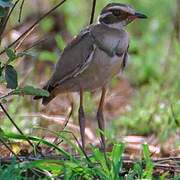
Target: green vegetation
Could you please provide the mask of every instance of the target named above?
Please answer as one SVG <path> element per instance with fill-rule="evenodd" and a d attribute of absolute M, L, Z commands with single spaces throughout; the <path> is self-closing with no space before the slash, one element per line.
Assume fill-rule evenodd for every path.
<path fill-rule="evenodd" d="M 120 180 L 126 179 L 130 180 L 137 179 L 150 179 L 155 180 L 158 176 L 153 173 L 153 169 L 157 162 L 152 162 L 150 152 L 148 147 L 145 143 L 142 147 L 143 153 L 142 159 L 138 161 L 123 161 L 122 156 L 124 149 L 124 144 L 114 144 L 112 151 L 107 153 L 107 160 L 104 155 L 98 148 L 92 147 L 91 148 L 92 155 L 88 156 L 84 156 L 84 153 L 80 147 L 74 146 L 73 147 L 75 151 L 80 153 L 80 156 L 76 158 L 72 155 L 64 151 L 64 150 L 53 144 L 41 139 L 28 136 L 29 139 L 33 141 L 38 141 L 43 144 L 45 144 L 52 148 L 55 148 L 57 152 L 61 154 L 60 156 L 51 156 L 51 159 L 47 159 L 47 157 L 42 157 L 38 158 L 38 155 L 35 159 L 32 157 L 28 157 L 29 161 L 25 161 L 21 163 L 17 164 L 14 158 L 9 165 L 0 165 L 0 179 L 14 179 L 14 175 L 18 179 L 23 179 L 24 175 L 29 176 L 33 179 L 42 179 L 40 178 L 50 179 L 57 178 L 57 177 L 65 179 L 82 179 L 89 180 L 94 178 L 104 180 Z M 3 137 L 10 139 L 23 139 L 27 138 L 19 135 L 13 134 L 4 134 Z M 165 174 L 160 177 L 162 180 L 166 178 Z M 132 163 L 132 168 L 130 169 L 127 167 Z M 174 180 L 178 179 L 178 176 L 174 176 Z M 69 144 L 68 140 L 65 138 L 63 139 Z M 62 139 L 63 135 L 59 134 Z"/>
<path fill-rule="evenodd" d="M 34 159 L 23 159 L 23 162 L 17 163 L 17 157 L 1 164 L 0 169 L 0 179 L 28 179 L 24 177 L 32 177 L 32 179 L 51 179 L 55 178 L 74 179 L 89 179 L 98 178 L 103 180 L 134 179 L 166 179 L 170 177 L 173 179 L 179 179 L 178 174 L 171 171 L 163 173 L 156 174 L 155 169 L 158 163 L 152 160 L 153 153 L 149 150 L 148 145 L 143 144 L 139 150 L 143 152 L 142 156 L 139 160 L 131 161 L 130 167 L 123 158 L 123 155 L 126 151 L 126 144 L 120 143 L 120 137 L 128 135 L 136 135 L 144 137 L 155 136 L 156 144 L 164 150 L 159 155 L 175 155 L 165 148 L 167 143 L 175 153 L 180 146 L 180 142 L 178 138 L 180 130 L 180 78 L 179 73 L 180 65 L 179 61 L 180 57 L 180 29 L 179 15 L 180 2 L 177 0 L 172 1 L 168 0 L 153 0 L 149 1 L 141 0 L 97 0 L 95 16 L 96 19 L 101 9 L 109 2 L 118 2 L 131 4 L 134 7 L 148 16 L 148 20 L 134 22 L 127 27 L 130 37 L 129 62 L 123 73 L 123 80 L 128 83 L 133 92 L 133 95 L 126 97 L 124 93 L 120 95 L 128 99 L 124 106 L 117 105 L 113 110 L 115 112 L 122 107 L 124 113 L 118 113 L 118 116 L 110 113 L 108 108 L 105 109 L 108 115 L 107 130 L 106 135 L 108 139 L 108 143 L 113 145 L 107 155 L 107 160 L 101 151 L 96 147 L 92 146 L 88 146 L 90 155 L 86 156 L 79 145 L 77 145 L 77 139 L 71 138 L 69 134 L 62 131 L 60 125 L 47 122 L 38 114 L 55 115 L 62 115 L 66 116 L 66 111 L 57 105 L 62 105 L 70 104 L 72 100 L 66 99 L 56 99 L 61 103 L 53 105 L 53 109 L 49 108 L 43 108 L 38 102 L 32 101 L 31 96 L 36 95 L 45 96 L 49 95 L 47 91 L 40 89 L 43 83 L 49 78 L 54 64 L 57 60 L 62 50 L 73 36 L 79 33 L 82 28 L 89 24 L 92 4 L 92 1 L 80 0 L 67 0 L 61 7 L 56 10 L 56 14 L 50 15 L 42 20 L 37 28 L 30 33 L 21 43 L 9 48 L 4 48 L 15 39 L 11 37 L 23 32 L 29 27 L 28 23 L 33 24 L 34 20 L 39 18 L 40 14 L 55 5 L 58 1 L 52 1 L 44 0 L 32 4 L 28 2 L 17 1 L 17 5 L 12 13 L 5 29 L 4 27 L 7 16 L 16 1 L 6 0 L 0 0 L 0 39 L 1 43 L 0 50 L 5 52 L 0 55 L 0 103 L 7 111 L 23 132 L 19 136 L 19 133 L 7 116 L 7 114 L 0 113 L 1 124 L 0 135 L 1 143 L 6 142 L 14 150 L 12 143 L 22 142 L 22 146 L 28 139 L 35 145 L 33 150 L 30 146 L 31 151 L 37 153 Z M 85 93 L 85 103 L 88 120 L 88 126 L 91 121 L 94 127 L 93 120 L 96 108 L 97 94 L 93 93 Z M 42 158 L 37 149 L 41 145 L 45 152 L 48 148 L 54 149 L 53 154 L 49 153 L 50 157 Z M 116 92 L 115 88 L 122 82 L 119 77 L 112 80 L 109 94 L 106 96 L 111 97 L 111 91 Z M 59 146 L 51 141 L 45 139 L 49 137 L 49 133 L 63 141 Z M 34 36 L 36 40 L 45 40 L 33 47 L 36 41 L 33 40 Z M 75 102 L 75 111 L 77 108 L 78 100 L 73 96 L 72 98 Z M 73 123 L 77 124 L 75 112 L 72 116 Z M 174 154 L 178 157 L 178 151 Z M 43 6 L 37 6 L 38 3 Z M 17 19 L 21 20 L 20 24 Z M 13 33 L 10 29 L 14 29 Z M 77 158 L 74 154 L 78 154 Z M 13 134 L 9 132 L 16 132 Z M 58 158 L 52 158 L 58 156 Z"/>

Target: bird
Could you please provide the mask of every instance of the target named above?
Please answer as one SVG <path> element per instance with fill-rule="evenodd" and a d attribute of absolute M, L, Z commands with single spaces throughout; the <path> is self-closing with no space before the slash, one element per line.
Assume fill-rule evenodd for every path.
<path fill-rule="evenodd" d="M 47 82 L 43 88 L 49 92 L 49 97 L 34 96 L 34 99 L 42 99 L 42 104 L 46 105 L 60 93 L 71 92 L 77 92 L 80 94 L 78 116 L 80 128 L 81 142 L 82 148 L 85 149 L 85 114 L 83 104 L 83 95 L 85 91 L 92 91 L 101 89 L 101 96 L 96 116 L 100 133 L 101 143 L 101 149 L 105 152 L 105 140 L 104 131 L 105 127 L 103 111 L 105 97 L 108 85 L 111 79 L 124 69 L 127 63 L 129 43 L 129 36 L 125 29 L 127 25 L 136 19 L 144 19 L 148 17 L 146 15 L 138 12 L 131 6 L 127 4 L 117 3 L 108 3 L 102 10 L 96 22 L 86 27 L 66 46 L 61 54 L 50 79 Z"/>

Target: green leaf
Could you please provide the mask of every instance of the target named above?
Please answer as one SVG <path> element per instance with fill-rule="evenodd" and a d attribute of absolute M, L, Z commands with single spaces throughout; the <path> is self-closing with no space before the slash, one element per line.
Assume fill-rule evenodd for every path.
<path fill-rule="evenodd" d="M 17 72 L 16 71 L 13 66 L 9 65 L 8 64 L 5 68 L 5 79 L 7 83 L 7 88 L 14 89 L 18 86 Z"/>
<path fill-rule="evenodd" d="M 107 166 L 105 158 L 103 152 L 102 152 L 98 149 L 94 149 L 93 153 L 94 157 L 98 163 L 99 163 L 106 174 L 109 174 L 109 170 Z"/>
<path fill-rule="evenodd" d="M 133 168 L 133 170 L 134 174 L 138 176 L 139 179 L 142 175 L 143 171 L 142 163 L 140 162 L 136 162 Z"/>
<path fill-rule="evenodd" d="M 21 89 L 23 94 L 28 95 L 42 96 L 49 97 L 49 92 L 43 89 L 37 88 L 35 88 L 31 86 L 25 86 L 25 87 Z"/>
<path fill-rule="evenodd" d="M 15 58 L 16 60 L 16 54 L 15 53 L 12 49 L 8 48 L 6 49 L 5 50 L 7 55 L 9 59 L 8 62 L 10 62 L 14 60 Z"/>
<path fill-rule="evenodd" d="M 50 61 L 55 62 L 57 60 L 58 56 L 56 53 L 47 51 L 42 51 L 39 55 L 39 59 L 45 61 Z"/>
<path fill-rule="evenodd" d="M 145 172 L 144 172 L 143 176 L 146 178 L 150 178 L 151 179 L 152 178 L 153 170 L 154 166 L 152 161 L 151 158 L 150 154 L 151 155 L 149 148 L 147 144 L 143 144 L 143 152 L 146 164 Z"/>
<path fill-rule="evenodd" d="M 37 88 L 35 88 L 31 86 L 26 86 L 23 88 L 23 92 L 27 95 L 31 95 L 42 96 L 48 97 L 49 96 L 49 92 L 43 89 Z"/>
<path fill-rule="evenodd" d="M 141 178 L 143 171 L 143 165 L 142 167 L 141 162 L 136 162 L 134 165 L 132 170 L 130 170 L 128 174 L 126 179 L 128 180 L 141 179 Z"/>
<path fill-rule="evenodd" d="M 122 144 L 115 144 L 112 151 L 112 166 L 113 164 L 111 171 L 112 176 L 114 176 L 113 179 L 119 179 L 119 174 L 120 170 L 122 167 L 122 162 L 121 158 L 122 160 L 122 155 L 124 151 L 124 145 Z"/>
<path fill-rule="evenodd" d="M 63 40 L 61 35 L 57 34 L 55 37 L 56 43 L 59 49 L 62 50 L 65 48 L 66 44 L 64 40 Z"/>
<path fill-rule="evenodd" d="M 13 5 L 10 1 L 12 0 L 0 0 L 0 6 L 4 8 L 9 7 L 11 7 Z"/>
<path fill-rule="evenodd" d="M 52 171 L 50 172 L 54 175 L 57 175 L 63 172 L 64 168 L 63 169 L 64 164 L 63 163 L 65 162 L 58 160 L 50 160 L 46 159 L 48 160 L 36 160 L 32 162 L 26 162 L 21 164 L 21 168 L 27 169 L 30 168 L 28 169 L 36 168 L 48 171 Z"/>

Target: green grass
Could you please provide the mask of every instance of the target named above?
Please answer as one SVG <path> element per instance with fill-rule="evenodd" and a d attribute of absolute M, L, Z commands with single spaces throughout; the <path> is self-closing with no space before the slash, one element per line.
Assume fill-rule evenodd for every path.
<path fill-rule="evenodd" d="M 143 155 L 141 160 L 134 161 L 132 166 L 127 169 L 127 164 L 123 159 L 123 155 L 125 148 L 125 144 L 119 143 L 113 145 L 112 151 L 106 153 L 106 155 L 97 148 L 92 146 L 91 149 L 92 154 L 85 156 L 80 146 L 75 145 L 70 143 L 70 141 L 63 137 L 60 132 L 60 138 L 62 138 L 70 145 L 72 145 L 74 152 L 78 152 L 79 156 L 74 155 L 69 153 L 61 148 L 45 140 L 41 139 L 37 137 L 27 136 L 32 142 L 36 143 L 38 142 L 45 145 L 56 150 L 56 154 L 48 154 L 48 158 L 38 155 L 38 151 L 35 157 L 31 156 L 24 156 L 23 162 L 17 162 L 15 158 L 12 158 L 12 161 L 8 163 L 2 162 L 0 168 L 0 179 L 4 179 L 8 177 L 8 179 L 12 179 L 16 176 L 16 179 L 46 179 L 59 178 L 76 180 L 77 179 L 82 179 L 89 180 L 94 178 L 104 180 L 121 180 L 125 179 L 129 180 L 136 179 L 155 179 L 159 178 L 163 180 L 167 177 L 171 177 L 169 173 L 165 173 L 161 175 L 154 174 L 154 169 L 155 165 L 152 160 L 150 151 L 147 144 L 142 144 L 142 149 Z M 27 138 L 21 135 L 13 134 L 5 134 L 1 133 L 1 137 L 6 138 L 13 140 L 24 140 Z M 173 176 L 172 179 L 176 179 L 179 177 Z"/>

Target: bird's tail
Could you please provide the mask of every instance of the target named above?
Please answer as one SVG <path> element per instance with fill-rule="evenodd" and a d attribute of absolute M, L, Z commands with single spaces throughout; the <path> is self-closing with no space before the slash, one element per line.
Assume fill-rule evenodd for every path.
<path fill-rule="evenodd" d="M 54 88 L 53 87 L 49 85 L 45 85 L 43 88 L 43 89 L 48 91 L 50 95 L 49 96 L 49 97 L 38 96 L 34 96 L 33 99 L 35 100 L 42 99 L 42 103 L 43 105 L 47 105 L 55 96 L 54 97 L 53 93 L 51 93 Z"/>

